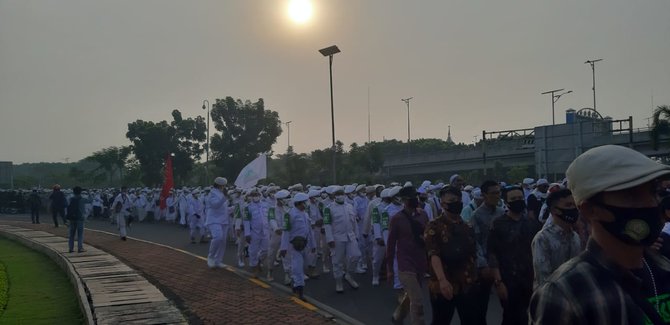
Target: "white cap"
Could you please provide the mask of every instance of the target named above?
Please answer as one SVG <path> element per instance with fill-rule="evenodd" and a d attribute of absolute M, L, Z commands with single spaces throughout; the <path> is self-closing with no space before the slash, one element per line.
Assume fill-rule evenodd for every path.
<path fill-rule="evenodd" d="M 665 165 L 655 162 L 641 153 L 626 147 L 615 145 L 605 145 L 588 150 L 579 156 L 571 163 L 566 172 L 568 180 L 568 186 L 572 193 L 575 200 L 578 204 L 601 192 L 617 191 L 634 187 L 646 183 L 662 176 L 670 174 L 670 166 Z"/>
<path fill-rule="evenodd" d="M 396 186 L 390 189 L 389 190 L 389 197 L 393 197 L 397 195 L 402 188 L 401 186 Z"/>
<path fill-rule="evenodd" d="M 466 185 L 463 190 L 466 191 L 471 191 L 473 190 L 473 186 L 469 185 Z"/>
<path fill-rule="evenodd" d="M 431 181 L 427 180 L 424 180 L 421 185 L 420 187 L 422 187 L 426 188 L 432 184 Z"/>
<path fill-rule="evenodd" d="M 320 195 L 321 191 L 319 190 L 312 189 L 308 192 L 307 196 L 311 198 L 312 197 L 316 197 Z"/>
<path fill-rule="evenodd" d="M 392 196 L 389 195 L 390 189 L 391 188 L 386 188 L 381 191 L 380 196 L 382 198 L 388 198 Z"/>
<path fill-rule="evenodd" d="M 289 197 L 290 196 L 290 192 L 287 190 L 284 189 L 279 191 L 275 194 L 275 198 L 278 199 L 284 199 Z"/>
<path fill-rule="evenodd" d="M 474 188 L 472 191 L 473 198 L 478 199 L 483 199 L 482 193 L 480 188 Z"/>
<path fill-rule="evenodd" d="M 349 194 L 354 192 L 356 188 L 354 185 L 346 185 L 344 188 L 344 192 L 345 194 Z"/>
<path fill-rule="evenodd" d="M 365 189 L 366 193 L 372 193 L 376 192 L 376 188 L 378 187 L 372 185 L 371 186 L 367 186 Z"/>
<path fill-rule="evenodd" d="M 366 185 L 365 184 L 361 184 L 357 186 L 355 190 L 355 192 L 359 192 L 366 189 Z"/>
<path fill-rule="evenodd" d="M 523 184 L 528 185 L 532 185 L 534 183 L 534 179 L 532 178 L 524 178 L 523 180 Z"/>
<path fill-rule="evenodd" d="M 450 179 L 450 183 L 452 183 L 460 176 L 457 174 L 455 174 L 451 176 Z"/>
<path fill-rule="evenodd" d="M 227 179 L 223 177 L 216 177 L 214 181 L 214 183 L 221 186 L 225 186 L 227 183 Z"/>
<path fill-rule="evenodd" d="M 307 194 L 300 192 L 302 193 L 298 193 L 293 197 L 292 202 L 294 204 L 299 202 L 303 202 L 308 200 L 309 198 Z"/>
<path fill-rule="evenodd" d="M 332 185 L 326 189 L 326 193 L 331 194 L 333 194 L 340 191 L 344 191 L 343 187 L 342 186 Z"/>
<path fill-rule="evenodd" d="M 543 178 L 538 180 L 536 185 L 538 186 L 543 185 L 549 185 L 549 183 L 547 179 L 546 179 Z"/>

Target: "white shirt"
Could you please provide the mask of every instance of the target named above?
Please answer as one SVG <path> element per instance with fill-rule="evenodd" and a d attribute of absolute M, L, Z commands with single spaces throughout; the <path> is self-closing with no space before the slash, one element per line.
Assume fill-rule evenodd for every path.
<path fill-rule="evenodd" d="M 228 209 L 226 196 L 217 188 L 213 188 L 207 197 L 206 202 L 206 209 L 207 221 L 206 225 L 216 224 L 229 225 L 229 220 Z"/>
<path fill-rule="evenodd" d="M 355 218 L 356 214 L 352 205 L 345 203 L 341 204 L 337 203 L 333 203 L 324 209 L 324 224 L 327 242 L 331 242 L 335 241 L 344 242 L 354 241 L 357 237 L 356 233 L 357 227 Z"/>

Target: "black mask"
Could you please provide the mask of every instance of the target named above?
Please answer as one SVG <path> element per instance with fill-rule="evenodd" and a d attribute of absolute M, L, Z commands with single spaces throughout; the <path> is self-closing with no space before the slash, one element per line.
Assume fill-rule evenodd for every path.
<path fill-rule="evenodd" d="M 556 208 L 562 213 L 559 215 L 555 215 L 558 217 L 569 224 L 573 224 L 576 223 L 579 217 L 579 212 L 577 208 L 568 209 L 564 209 L 560 208 Z"/>
<path fill-rule="evenodd" d="M 596 204 L 600 206 L 612 213 L 614 217 L 614 221 L 610 222 L 600 222 L 604 229 L 621 241 L 629 245 L 642 246 L 649 246 L 653 244 L 661 233 L 663 226 L 663 221 L 661 217 L 661 210 L 657 207 L 633 208 L 616 207 L 600 203 Z"/>
<path fill-rule="evenodd" d="M 526 204 L 524 200 L 518 200 L 514 201 L 508 202 L 509 210 L 515 213 L 520 213 L 524 211 L 526 207 Z"/>
<path fill-rule="evenodd" d="M 456 202 L 446 203 L 446 211 L 453 214 L 460 215 L 463 209 L 463 202 L 459 201 Z"/>
<path fill-rule="evenodd" d="M 419 202 L 418 198 L 414 197 L 416 198 L 412 198 L 408 199 L 407 204 L 408 207 L 412 209 L 414 209 L 418 208 L 419 204 Z"/>

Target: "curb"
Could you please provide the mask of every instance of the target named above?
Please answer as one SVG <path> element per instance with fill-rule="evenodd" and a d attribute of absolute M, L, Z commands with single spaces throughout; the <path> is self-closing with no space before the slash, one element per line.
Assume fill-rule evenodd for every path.
<path fill-rule="evenodd" d="M 253 278 L 252 274 L 244 270 L 238 269 L 224 263 L 224 269 L 233 273 L 257 285 L 267 289 L 271 287 L 284 293 L 295 303 L 309 310 L 319 313 L 324 317 L 338 324 L 361 325 L 365 324 L 309 296 L 305 296 L 307 303 L 300 300 L 294 297 L 291 290 L 285 286 L 281 284 L 273 282 L 268 282 L 259 278 Z M 203 261 L 207 261 L 207 258 L 195 254 L 187 251 L 162 244 L 138 238 L 127 236 L 127 238 L 137 241 L 159 246 L 192 256 Z M 118 234 L 96 229 L 85 228 L 86 230 L 114 236 L 118 236 Z"/>

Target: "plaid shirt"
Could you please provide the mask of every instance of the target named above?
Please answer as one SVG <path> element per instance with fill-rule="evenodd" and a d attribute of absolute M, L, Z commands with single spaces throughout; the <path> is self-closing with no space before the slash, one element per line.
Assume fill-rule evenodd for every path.
<path fill-rule="evenodd" d="M 627 292 L 642 292 L 642 284 L 640 279 L 636 277 L 629 271 L 625 270 L 606 259 L 601 247 L 594 241 L 590 239 L 586 251 L 564 264 L 549 277 L 546 283 L 538 288 L 532 296 L 529 309 L 530 324 L 577 324 L 590 325 L 643 324 L 647 323 L 646 317 Z"/>

